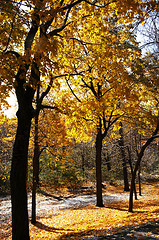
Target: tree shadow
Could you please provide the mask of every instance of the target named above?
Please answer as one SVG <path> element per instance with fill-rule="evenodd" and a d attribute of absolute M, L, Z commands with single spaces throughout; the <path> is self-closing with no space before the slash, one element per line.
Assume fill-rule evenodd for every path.
<path fill-rule="evenodd" d="M 57 228 L 51 227 L 44 224 L 38 221 L 35 222 L 37 223 L 32 224 L 35 226 L 40 229 L 50 232 L 54 232 L 65 231 L 73 231 L 71 229 Z"/>
<path fill-rule="evenodd" d="M 39 191 L 38 189 L 38 192 L 45 196 L 54 198 L 55 199 L 59 201 L 62 201 L 64 198 L 60 196 L 56 196 L 46 192 L 45 191 L 40 189 Z"/>
<path fill-rule="evenodd" d="M 76 239 L 80 240 L 94 239 L 103 240 L 107 239 L 110 240 L 114 239 L 123 240 L 132 240 L 136 239 L 149 240 L 158 239 L 158 233 L 159 225 L 159 221 L 148 222 L 143 224 L 124 226 L 112 229 L 111 231 L 108 231 L 108 229 L 97 230 L 93 229 L 91 230 L 87 230 L 76 232 L 72 232 L 65 234 L 64 234 L 57 240 L 65 240 Z"/>

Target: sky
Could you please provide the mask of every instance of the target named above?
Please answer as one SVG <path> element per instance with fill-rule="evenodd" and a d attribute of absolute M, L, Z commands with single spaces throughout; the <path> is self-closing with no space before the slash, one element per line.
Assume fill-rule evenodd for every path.
<path fill-rule="evenodd" d="M 17 104 L 16 97 L 14 93 L 10 93 L 10 97 L 7 98 L 7 100 L 10 106 L 7 110 L 4 110 L 4 114 L 9 118 L 12 118 L 16 116 L 17 108 Z"/>

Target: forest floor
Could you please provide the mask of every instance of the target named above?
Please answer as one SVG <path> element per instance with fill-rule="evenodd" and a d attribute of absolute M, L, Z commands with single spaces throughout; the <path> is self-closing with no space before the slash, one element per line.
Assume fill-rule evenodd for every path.
<path fill-rule="evenodd" d="M 73 192 L 67 191 L 52 191 L 49 189 L 42 189 L 40 193 L 37 194 L 37 222 L 35 226 L 30 223 L 30 236 L 31 240 L 48 239 L 55 239 L 59 240 L 70 239 L 86 240 L 117 239 L 123 239 L 127 240 L 136 239 L 159 239 L 159 182 L 152 183 L 146 183 L 142 184 L 142 196 L 138 196 L 138 200 L 134 200 L 134 209 L 133 213 L 128 213 L 128 203 L 129 193 L 123 192 L 123 186 L 117 186 L 107 185 L 103 190 L 104 207 L 100 208 L 95 206 L 95 196 L 94 189 L 89 188 L 83 189 L 80 191 Z M 11 239 L 11 209 L 10 196 L 4 198 L 0 198 L 0 239 L 8 240 Z M 31 202 L 31 197 L 29 194 L 29 202 L 28 207 L 30 216 Z"/>

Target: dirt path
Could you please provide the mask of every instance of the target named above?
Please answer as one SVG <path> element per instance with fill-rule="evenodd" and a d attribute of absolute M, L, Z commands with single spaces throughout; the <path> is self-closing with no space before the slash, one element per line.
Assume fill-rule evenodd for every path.
<path fill-rule="evenodd" d="M 50 210 L 55 211 L 62 209 L 71 208 L 77 208 L 92 205 L 96 203 L 96 198 L 95 194 L 88 195 L 86 194 L 81 194 L 77 196 L 57 197 L 50 194 L 47 194 L 50 196 L 45 196 L 44 194 L 38 193 L 37 196 L 37 215 L 38 217 L 49 216 L 49 214 Z M 10 219 L 11 215 L 11 200 L 10 196 L 6 197 L 1 197 L 0 200 L 0 223 L 5 222 Z M 104 204 L 106 204 L 112 202 L 117 202 L 128 199 L 128 193 L 123 193 L 121 194 L 103 194 L 103 200 Z M 31 195 L 29 195 L 28 200 L 28 206 L 29 216 L 31 216 Z"/>
<path fill-rule="evenodd" d="M 147 184 L 143 184 L 142 192 L 143 196 L 139 198 L 134 207 L 134 213 L 132 214 L 127 213 L 126 204 L 128 203 L 129 193 L 124 193 L 122 186 L 116 187 L 109 186 L 103 190 L 103 201 L 105 206 L 102 210 L 94 207 L 96 202 L 96 197 L 94 193 L 94 189 L 90 191 L 69 192 L 49 192 L 48 188 L 46 193 L 44 190 L 37 194 L 37 219 L 40 225 L 35 226 L 30 224 L 30 233 L 33 239 L 47 239 L 49 235 L 51 239 L 62 239 L 95 240 L 102 240 L 106 239 L 111 240 L 131 240 L 138 239 L 149 240 L 153 239 L 159 240 L 159 223 L 158 219 L 159 215 L 158 203 L 159 191 L 159 183 Z M 9 196 L 7 197 L 0 198 L 0 239 L 11 239 L 11 200 Z M 31 216 L 31 195 L 28 196 L 28 204 L 29 216 Z M 63 215 L 63 211 L 58 211 L 66 209 L 64 217 Z M 85 206 L 89 206 L 92 205 L 92 207 L 84 208 Z M 83 211 L 81 211 L 80 207 L 83 207 Z"/>

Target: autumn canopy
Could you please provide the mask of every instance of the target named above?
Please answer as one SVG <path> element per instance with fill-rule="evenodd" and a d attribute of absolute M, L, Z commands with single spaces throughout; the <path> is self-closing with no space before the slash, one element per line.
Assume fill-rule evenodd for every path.
<path fill-rule="evenodd" d="M 134 121 L 138 121 L 140 126 L 143 122 L 143 116 L 147 116 L 144 121 L 151 121 L 150 130 L 154 131 L 157 124 L 157 129 L 154 135 L 158 130 L 158 116 L 155 106 L 151 112 L 145 106 L 144 94 L 148 87 L 148 77 L 142 78 L 144 74 L 140 51 L 133 30 L 137 24 L 143 23 L 152 11 L 158 11 L 157 1 L 101 0 L 63 0 L 59 1 L 49 0 L 0 0 L 0 7 L 0 92 L 1 108 L 7 104 L 6 99 L 11 91 L 15 91 L 18 105 L 17 118 L 18 122 L 16 136 L 13 150 L 11 176 L 12 216 L 13 239 L 30 239 L 29 234 L 27 203 L 27 193 L 26 188 L 27 180 L 28 148 L 32 118 L 39 116 L 40 111 L 44 109 L 54 109 L 61 114 L 71 138 L 76 138 L 76 141 L 87 141 L 93 138 L 96 145 L 97 206 L 103 206 L 101 191 L 101 152 L 103 140 L 111 127 L 119 128 L 119 119 L 134 124 Z M 156 81 L 156 76 L 151 68 L 149 72 L 145 70 L 146 76 L 150 76 L 152 81 Z M 154 96 L 154 89 L 149 89 L 150 101 L 155 101 Z"/>

